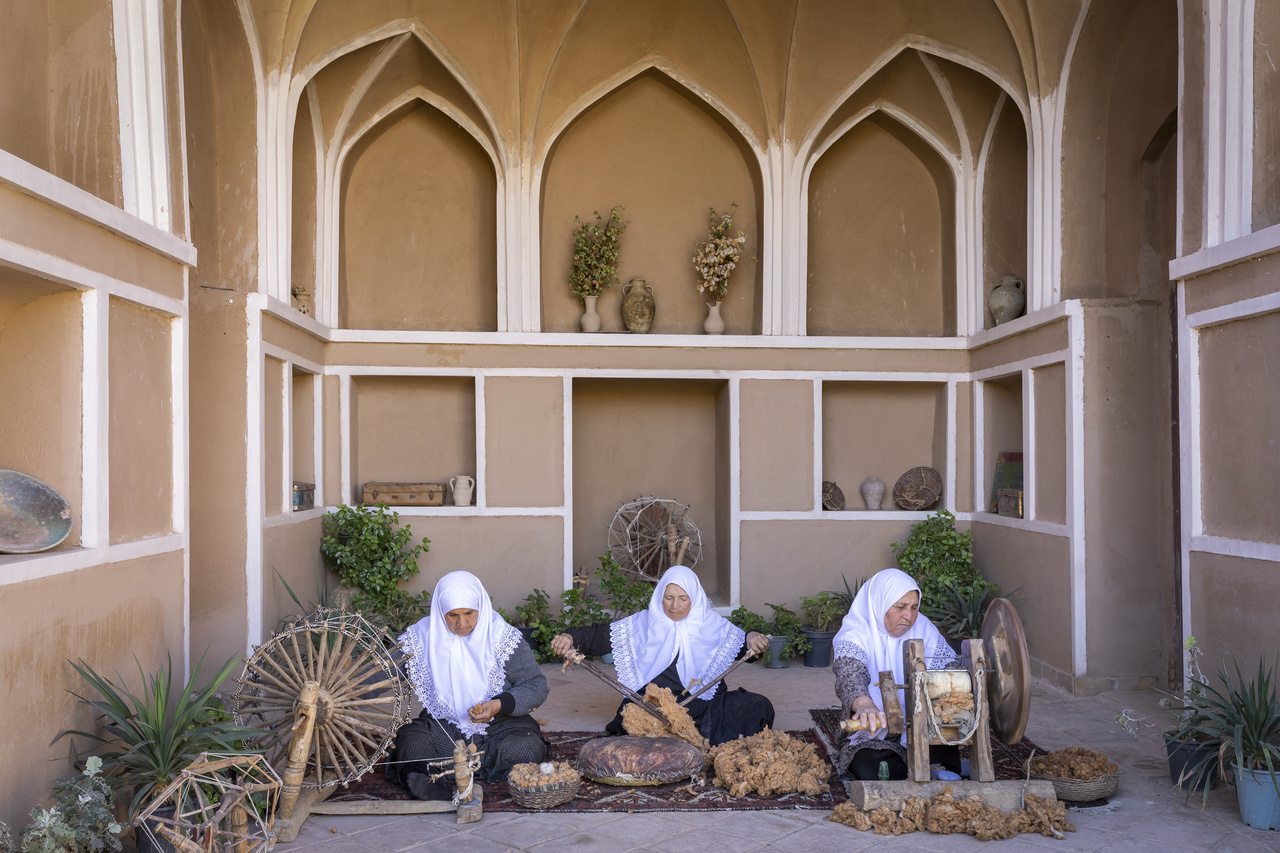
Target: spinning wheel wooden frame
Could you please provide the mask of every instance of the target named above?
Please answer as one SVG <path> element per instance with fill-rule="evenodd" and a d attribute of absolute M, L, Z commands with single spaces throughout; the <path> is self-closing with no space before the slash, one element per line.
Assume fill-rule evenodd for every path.
<path fill-rule="evenodd" d="M 655 581 L 672 565 L 695 566 L 701 558 L 701 534 L 691 516 L 689 507 L 674 500 L 643 497 L 619 507 L 609 529 L 609 551 L 625 573 L 636 578 Z"/>

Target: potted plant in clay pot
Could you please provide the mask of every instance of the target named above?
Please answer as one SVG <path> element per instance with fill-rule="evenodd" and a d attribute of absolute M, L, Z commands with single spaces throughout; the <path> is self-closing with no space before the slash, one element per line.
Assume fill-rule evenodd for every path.
<path fill-rule="evenodd" d="M 615 206 L 606 219 L 601 217 L 598 211 L 593 211 L 595 222 L 585 222 L 575 215 L 574 221 L 577 226 L 573 233 L 573 251 L 569 275 L 569 289 L 582 300 L 585 309 L 579 324 L 583 332 L 599 332 L 602 320 L 596 309 L 596 301 L 605 289 L 618 283 L 617 272 L 620 248 L 620 239 L 628 224 L 622 220 L 619 212 L 622 206 Z"/>
<path fill-rule="evenodd" d="M 831 664 L 833 639 L 840 623 L 849 608 L 843 604 L 842 598 L 829 592 L 823 591 L 814 596 L 802 597 L 801 604 L 807 626 L 804 633 L 811 647 L 805 653 L 805 665 L 811 667 L 825 667 Z"/>

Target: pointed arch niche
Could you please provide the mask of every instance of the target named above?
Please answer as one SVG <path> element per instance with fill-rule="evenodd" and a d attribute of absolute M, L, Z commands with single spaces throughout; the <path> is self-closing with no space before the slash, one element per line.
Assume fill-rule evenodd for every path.
<path fill-rule="evenodd" d="M 951 168 L 920 136 L 884 111 L 876 111 L 855 125 L 828 148 L 813 166 L 808 185 L 808 241 L 807 334 L 815 335 L 936 336 L 956 334 L 955 189 Z"/>
<path fill-rule="evenodd" d="M 733 226 L 748 237 L 741 259 L 730 280 L 729 293 L 722 310 L 728 334 L 757 334 L 761 327 L 760 225 L 764 194 L 757 156 L 738 130 L 720 113 L 667 74 L 652 68 L 610 92 L 572 121 L 552 146 L 545 164 L 541 200 L 541 329 L 550 332 L 576 331 L 583 306 L 567 287 L 575 215 L 590 221 L 597 209 L 603 218 L 618 204 L 629 224 L 622 238 L 618 274 L 621 284 L 640 277 L 653 287 L 657 308 L 652 334 L 700 334 L 707 311 L 691 261 L 696 243 L 707 238 L 709 207 L 721 211 L 738 204 Z M 620 310 L 622 287 L 609 288 L 598 302 L 603 332 L 623 332 Z"/>

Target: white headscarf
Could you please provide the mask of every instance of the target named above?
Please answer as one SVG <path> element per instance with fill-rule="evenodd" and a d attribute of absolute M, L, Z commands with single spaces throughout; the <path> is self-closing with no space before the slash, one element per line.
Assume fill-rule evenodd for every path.
<path fill-rule="evenodd" d="M 860 588 L 851 607 L 833 641 L 833 656 L 859 659 L 866 665 L 871 678 L 868 693 L 879 709 L 884 710 L 884 702 L 878 683 L 878 672 L 892 670 L 896 684 L 903 684 L 903 648 L 909 639 L 923 639 L 926 664 L 931 668 L 954 660 L 954 653 L 941 634 L 926 616 L 919 614 L 911 629 L 900 637 L 891 636 L 884 623 L 885 615 L 894 604 L 911 591 L 919 592 L 919 587 L 910 576 L 896 568 L 886 568 L 875 575 Z M 903 691 L 898 690 L 900 706 L 904 701 Z"/>
<path fill-rule="evenodd" d="M 722 673 L 735 659 L 745 637 L 743 630 L 710 609 L 706 595 L 693 571 L 683 566 L 673 566 L 664 573 L 651 596 L 647 609 L 613 623 L 611 627 L 612 649 L 619 681 L 634 690 L 639 690 L 676 660 L 680 681 L 686 689 L 693 689 Z M 674 622 L 663 610 L 663 597 L 668 584 L 675 584 L 684 590 L 690 599 L 690 611 L 684 619 Z M 710 699 L 722 688 L 719 684 L 700 698 Z"/>
<path fill-rule="evenodd" d="M 476 704 L 493 698 L 502 691 L 505 680 L 505 663 L 518 644 L 521 634 L 493 611 L 489 597 L 481 581 L 468 571 L 453 571 L 440 578 L 433 591 L 430 614 L 411 626 L 400 638 L 406 650 L 413 654 L 408 663 L 409 677 L 419 700 L 431 716 L 452 721 L 467 736 L 484 733 L 488 725 L 471 722 L 467 711 Z M 454 634 L 447 626 L 445 614 L 456 609 L 470 609 L 479 611 L 475 628 L 465 637 Z"/>

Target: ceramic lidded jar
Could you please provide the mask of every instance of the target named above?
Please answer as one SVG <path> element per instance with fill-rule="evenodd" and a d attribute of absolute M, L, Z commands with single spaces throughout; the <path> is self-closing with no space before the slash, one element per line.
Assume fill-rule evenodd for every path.
<path fill-rule="evenodd" d="M 651 287 L 642 279 L 637 278 L 624 285 L 624 294 L 621 306 L 621 312 L 624 325 L 629 332 L 640 334 L 648 333 L 652 326 L 656 311 L 656 306 Z"/>
<path fill-rule="evenodd" d="M 860 492 L 868 510 L 879 510 L 886 490 L 886 484 L 875 476 L 870 476 L 860 484 Z"/>
<path fill-rule="evenodd" d="M 988 297 L 988 306 L 995 324 L 999 325 L 1022 316 L 1025 311 L 1026 303 L 1025 287 L 1023 282 L 1015 277 L 1007 275 L 993 289 Z"/>

